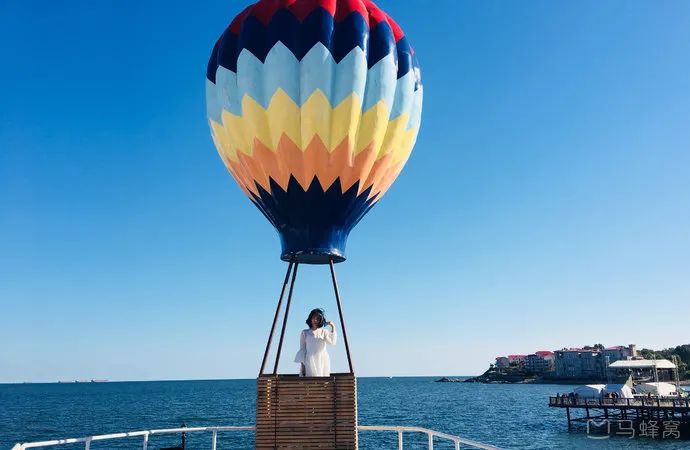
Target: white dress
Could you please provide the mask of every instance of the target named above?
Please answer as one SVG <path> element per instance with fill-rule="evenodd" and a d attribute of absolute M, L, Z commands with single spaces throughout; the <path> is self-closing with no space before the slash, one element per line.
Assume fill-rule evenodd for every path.
<path fill-rule="evenodd" d="M 326 376 L 330 376 L 330 359 L 326 348 L 326 344 L 335 346 L 337 337 L 336 332 L 325 328 L 320 328 L 315 330 L 307 329 L 301 331 L 300 338 L 300 348 L 293 362 L 299 363 L 303 363 L 305 367 L 305 376 L 311 377 Z"/>

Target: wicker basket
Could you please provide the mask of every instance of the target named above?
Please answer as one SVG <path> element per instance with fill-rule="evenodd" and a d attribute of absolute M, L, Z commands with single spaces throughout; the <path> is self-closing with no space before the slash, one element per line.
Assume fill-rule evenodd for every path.
<path fill-rule="evenodd" d="M 354 450 L 358 449 L 357 434 L 356 380 L 354 374 L 333 374 L 329 377 L 301 377 L 294 375 L 260 375 L 257 381 L 256 449 L 331 449 Z"/>

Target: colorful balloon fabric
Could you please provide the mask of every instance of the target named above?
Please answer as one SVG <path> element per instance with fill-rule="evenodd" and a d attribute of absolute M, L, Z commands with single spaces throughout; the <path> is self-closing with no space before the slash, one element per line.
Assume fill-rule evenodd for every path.
<path fill-rule="evenodd" d="M 343 262 L 347 236 L 354 226 L 382 196 L 400 173 L 414 146 L 420 124 L 423 91 L 416 57 L 401 28 L 370 0 L 262 0 L 248 7 L 233 20 L 214 46 L 208 65 L 206 88 L 208 117 L 215 145 L 227 168 L 243 190 L 279 232 L 283 248 L 281 259 L 310 263 Z"/>

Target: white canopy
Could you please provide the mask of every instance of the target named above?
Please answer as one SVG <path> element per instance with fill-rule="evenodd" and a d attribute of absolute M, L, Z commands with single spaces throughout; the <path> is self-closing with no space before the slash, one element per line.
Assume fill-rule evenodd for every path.
<path fill-rule="evenodd" d="M 585 398 L 600 398 L 605 385 L 601 384 L 595 384 L 591 385 L 578 386 L 574 389 L 573 393 L 578 395 L 578 397 Z"/>
<path fill-rule="evenodd" d="M 610 368 L 621 369 L 653 368 L 655 367 L 658 369 L 672 369 L 676 368 L 675 364 L 665 359 L 660 359 L 658 360 L 619 360 L 614 362 L 609 365 Z"/>
<path fill-rule="evenodd" d="M 654 395 L 669 396 L 676 392 L 677 390 L 675 385 L 670 383 L 662 382 L 650 382 L 637 385 L 634 389 L 639 394 L 646 394 L 650 393 Z"/>
<path fill-rule="evenodd" d="M 619 398 L 634 398 L 632 390 L 628 385 L 622 384 L 608 384 L 602 389 L 602 394 L 609 394 L 616 393 Z"/>

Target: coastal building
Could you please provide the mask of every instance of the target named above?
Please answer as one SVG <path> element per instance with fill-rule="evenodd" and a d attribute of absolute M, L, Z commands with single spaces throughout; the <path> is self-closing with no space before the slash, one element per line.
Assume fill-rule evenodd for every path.
<path fill-rule="evenodd" d="M 514 354 L 512 355 L 496 357 L 496 368 L 508 368 L 510 367 L 524 369 L 525 365 L 528 355 L 520 354 Z"/>
<path fill-rule="evenodd" d="M 609 362 L 610 363 L 621 360 L 627 360 L 632 359 L 637 357 L 636 345 L 631 344 L 627 346 L 617 346 L 605 348 L 601 352 L 605 360 L 607 357 Z"/>
<path fill-rule="evenodd" d="M 553 371 L 555 367 L 555 356 L 554 352 L 548 351 L 538 351 L 533 354 L 528 354 L 525 363 L 525 371 L 532 373 L 544 373 Z"/>
<path fill-rule="evenodd" d="M 495 366 L 500 369 L 504 369 L 509 367 L 510 365 L 510 360 L 505 356 L 498 356 L 500 357 L 496 357 L 496 361 Z"/>
<path fill-rule="evenodd" d="M 554 351 L 542 350 L 528 355 L 520 354 L 514 354 L 496 357 L 495 367 L 500 370 L 521 371 L 531 374 L 540 374 L 552 378 L 580 380 L 580 379 L 603 380 L 607 379 L 607 367 L 617 361 L 626 361 L 638 358 L 637 350 L 635 345 L 605 347 L 599 344 L 593 347 L 587 346 L 580 348 L 566 348 Z"/>
<path fill-rule="evenodd" d="M 588 348 L 571 348 L 556 351 L 554 364 L 555 368 L 555 375 L 557 378 L 588 379 L 605 379 L 605 365 L 601 353 L 598 349 Z"/>
<path fill-rule="evenodd" d="M 523 366 L 527 358 L 527 355 L 521 354 L 516 354 L 512 355 L 508 355 L 508 359 L 511 365 L 516 365 Z"/>
<path fill-rule="evenodd" d="M 616 346 L 605 348 L 601 345 L 593 347 L 561 349 L 555 352 L 554 371 L 554 376 L 558 378 L 587 379 L 599 379 L 604 380 L 607 376 L 607 366 L 614 362 L 630 360 L 637 357 L 637 351 L 634 343 L 627 346 Z"/>
<path fill-rule="evenodd" d="M 676 364 L 666 359 L 650 360 L 640 359 L 617 360 L 608 366 L 609 374 L 613 377 L 621 379 L 630 377 L 632 381 L 641 382 L 654 382 L 678 380 L 678 373 Z"/>

